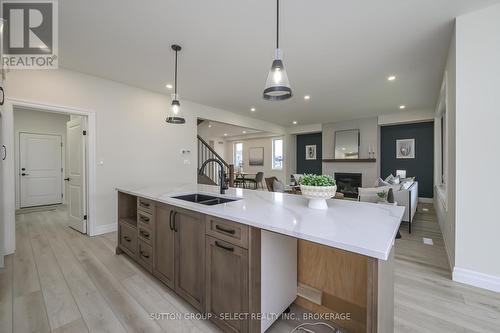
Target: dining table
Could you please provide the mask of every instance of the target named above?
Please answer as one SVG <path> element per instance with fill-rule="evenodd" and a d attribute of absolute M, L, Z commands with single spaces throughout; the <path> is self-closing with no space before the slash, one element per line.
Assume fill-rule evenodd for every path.
<path fill-rule="evenodd" d="M 247 180 L 254 179 L 256 175 L 256 173 L 252 172 L 235 172 L 235 184 L 241 183 L 243 186 L 243 188 L 247 188 L 246 187 Z"/>

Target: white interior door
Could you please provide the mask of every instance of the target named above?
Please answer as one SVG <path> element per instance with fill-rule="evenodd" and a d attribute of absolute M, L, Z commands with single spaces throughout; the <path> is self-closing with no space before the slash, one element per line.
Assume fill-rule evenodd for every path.
<path fill-rule="evenodd" d="M 0 267 L 4 267 L 4 248 L 5 226 L 3 214 L 4 211 L 3 206 L 3 192 L 4 188 L 3 177 L 3 164 L 7 156 L 7 152 L 6 147 L 3 143 L 2 122 L 2 114 L 0 113 L 0 263 Z M 3 106 L 0 106 L 0 112 L 3 110 Z"/>
<path fill-rule="evenodd" d="M 84 123 L 85 118 L 78 116 L 67 122 L 67 144 L 66 157 L 67 155 L 66 171 L 67 171 L 65 180 L 69 183 L 68 190 L 66 195 L 67 199 L 69 219 L 69 226 L 83 233 L 87 233 L 86 216 L 86 185 L 85 187 L 86 175 L 86 151 L 84 131 L 85 128 Z"/>
<path fill-rule="evenodd" d="M 20 185 L 20 208 L 62 203 L 62 137 L 58 135 L 35 134 L 27 133 L 20 133 L 20 161 L 19 165 Z"/>

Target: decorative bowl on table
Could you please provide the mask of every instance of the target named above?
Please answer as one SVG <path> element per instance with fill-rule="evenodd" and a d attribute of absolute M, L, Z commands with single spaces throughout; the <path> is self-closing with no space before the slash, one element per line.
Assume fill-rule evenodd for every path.
<path fill-rule="evenodd" d="M 326 200 L 335 197 L 336 192 L 337 188 L 335 181 L 332 177 L 324 175 L 304 175 L 300 181 L 300 187 L 302 195 L 309 200 L 308 207 L 312 209 L 327 209 L 328 207 Z"/>

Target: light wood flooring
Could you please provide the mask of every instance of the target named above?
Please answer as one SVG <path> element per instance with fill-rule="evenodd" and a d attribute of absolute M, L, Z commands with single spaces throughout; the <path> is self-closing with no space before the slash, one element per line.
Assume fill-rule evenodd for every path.
<path fill-rule="evenodd" d="M 0 332 L 162 332 L 218 332 L 217 328 L 209 322 L 192 318 L 169 320 L 150 320 L 150 314 L 156 312 L 185 313 L 196 313 L 189 305 L 135 264 L 124 255 L 115 256 L 116 233 L 89 238 L 65 226 L 65 210 L 60 208 L 51 211 L 35 212 L 18 215 L 16 223 L 16 254 L 6 257 L 6 267 L 0 270 Z M 402 239 L 396 241 L 395 332 L 500 332 L 500 295 L 451 281 L 449 268 L 441 234 L 431 205 L 420 205 L 413 227 L 413 233 L 409 236 L 406 223 L 401 226 Z M 283 320 L 276 323 L 269 331 L 283 333 L 291 331 L 298 323 Z M 432 238 L 434 246 L 422 244 L 422 237 Z M 302 311 L 294 307 L 292 311 Z M 430 211 L 423 212 L 424 207 Z M 327 332 L 323 329 L 316 332 Z"/>

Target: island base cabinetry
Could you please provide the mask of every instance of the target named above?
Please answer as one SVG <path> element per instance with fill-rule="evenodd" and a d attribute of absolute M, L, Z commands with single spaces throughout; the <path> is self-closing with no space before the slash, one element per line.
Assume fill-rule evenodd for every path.
<path fill-rule="evenodd" d="M 208 236 L 206 238 L 206 253 L 207 257 L 206 266 L 206 311 L 213 316 L 212 321 L 219 327 L 227 332 L 238 332 L 247 333 L 249 329 L 249 319 L 244 315 L 249 313 L 248 262 L 248 251 L 233 244 Z M 224 314 L 233 314 L 230 318 Z M 241 317 L 234 314 L 244 314 Z"/>
<path fill-rule="evenodd" d="M 158 204 L 156 207 L 156 228 L 154 238 L 154 254 L 153 275 L 160 280 L 170 288 L 175 289 L 174 281 L 175 259 L 174 253 L 175 249 L 175 233 L 172 222 L 172 215 L 174 212 L 173 207 L 165 204 Z"/>
<path fill-rule="evenodd" d="M 393 278 L 394 248 L 386 261 L 302 240 L 239 223 L 126 193 L 118 192 L 118 237 L 117 254 L 125 253 L 147 270 L 200 312 L 209 314 L 211 319 L 223 332 L 236 333 L 261 333 L 266 331 L 293 302 L 315 313 L 332 314 L 349 314 L 349 319 L 331 320 L 337 325 L 351 332 L 393 332 L 394 320 L 394 283 Z"/>
<path fill-rule="evenodd" d="M 173 219 L 173 227 L 175 234 L 175 248 L 174 252 L 175 266 L 175 276 L 174 283 L 176 293 L 186 300 L 198 310 L 202 312 L 206 309 L 204 301 L 205 295 L 205 248 L 204 244 L 205 238 L 205 227 L 203 215 L 201 214 L 178 208 L 174 208 Z"/>

